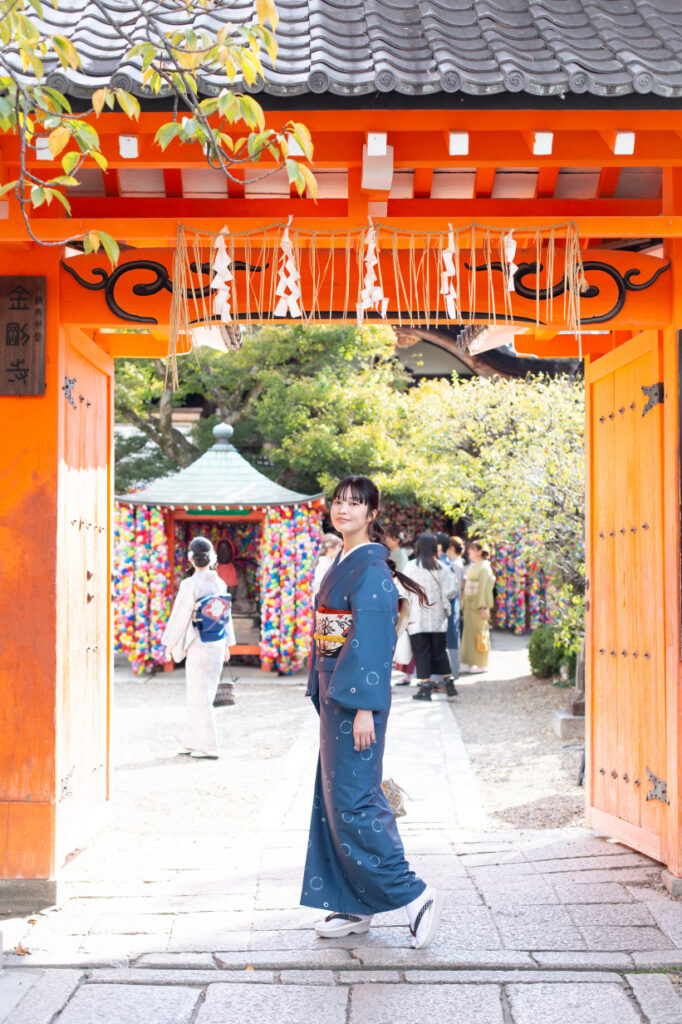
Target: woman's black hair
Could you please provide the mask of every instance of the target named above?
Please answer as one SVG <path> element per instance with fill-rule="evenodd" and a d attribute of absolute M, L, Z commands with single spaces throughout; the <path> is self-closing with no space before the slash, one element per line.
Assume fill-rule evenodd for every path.
<path fill-rule="evenodd" d="M 209 566 L 214 556 L 214 550 L 210 541 L 203 537 L 196 537 L 191 542 L 188 549 L 188 554 L 192 555 L 192 562 L 197 568 L 201 568 Z"/>
<path fill-rule="evenodd" d="M 449 535 L 442 531 L 437 531 L 435 535 L 437 543 L 439 544 L 444 552 L 446 551 L 449 545 L 450 539 Z"/>
<path fill-rule="evenodd" d="M 366 476 L 358 475 L 351 475 L 341 480 L 334 489 L 331 502 L 349 495 L 355 500 L 365 504 L 370 512 L 378 513 L 380 509 L 380 492 L 372 480 Z M 393 578 L 398 580 L 407 591 L 413 593 L 417 596 L 421 606 L 430 604 L 427 599 L 426 591 L 417 583 L 398 571 L 394 562 L 389 558 L 387 562 Z M 385 535 L 383 528 L 375 517 L 369 524 L 368 529 L 369 540 L 373 542 L 382 543 Z"/>
<path fill-rule="evenodd" d="M 442 568 L 437 556 L 437 542 L 436 535 L 427 532 L 420 535 L 417 540 L 416 547 L 416 559 L 422 567 L 430 571 Z"/>

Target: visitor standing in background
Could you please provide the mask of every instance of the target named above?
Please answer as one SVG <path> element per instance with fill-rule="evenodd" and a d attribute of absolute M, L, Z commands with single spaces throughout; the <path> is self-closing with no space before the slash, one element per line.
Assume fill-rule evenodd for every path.
<path fill-rule="evenodd" d="M 470 563 L 464 574 L 462 603 L 463 627 L 461 654 L 461 672 L 480 673 L 487 669 L 489 652 L 489 628 L 490 612 L 493 606 L 493 588 L 495 580 L 489 561 L 491 551 L 483 541 L 474 541 L 469 543 L 468 552 Z"/>
<path fill-rule="evenodd" d="M 408 630 L 415 660 L 419 688 L 413 699 L 430 701 L 433 688 L 432 676 L 443 676 L 447 698 L 452 698 L 457 694 L 446 649 L 446 635 L 450 610 L 450 600 L 454 595 L 456 587 L 455 578 L 449 567 L 438 560 L 436 536 L 431 533 L 424 533 L 418 538 L 415 559 L 408 561 L 404 574 L 426 591 L 428 605 L 420 605 L 411 597 Z"/>
<path fill-rule="evenodd" d="M 342 549 L 343 543 L 342 538 L 336 534 L 330 533 L 322 534 L 320 552 L 314 570 L 312 590 L 313 588 L 313 596 L 317 594 L 323 579 L 327 572 Z"/>
<path fill-rule="evenodd" d="M 391 559 L 395 565 L 397 571 L 404 572 L 406 566 L 409 560 L 408 552 L 400 546 L 401 536 L 399 528 L 393 524 L 389 524 L 385 529 L 384 538 L 384 542 L 389 550 Z"/>
<path fill-rule="evenodd" d="M 229 609 L 230 599 L 227 595 L 227 588 L 214 569 L 217 562 L 214 548 L 208 538 L 196 537 L 188 547 L 188 559 L 194 571 L 192 575 L 184 579 L 180 584 L 170 617 L 161 640 L 165 648 L 167 661 L 185 661 L 187 703 L 184 726 L 178 738 L 183 752 L 196 758 L 217 759 L 219 754 L 213 711 L 213 703 L 225 659 L 229 659 L 228 647 L 236 643 Z M 206 615 L 217 621 L 219 614 L 225 620 L 222 627 L 204 631 Z M 217 608 L 207 607 L 202 611 L 206 598 L 215 598 Z"/>
<path fill-rule="evenodd" d="M 460 672 L 461 611 L 461 594 L 465 569 L 463 558 L 465 547 L 463 540 L 455 535 L 448 539 L 446 552 L 450 568 L 456 579 L 456 591 L 451 603 L 452 612 L 446 636 L 446 645 L 451 664 L 452 672 L 455 679 L 459 678 Z"/>

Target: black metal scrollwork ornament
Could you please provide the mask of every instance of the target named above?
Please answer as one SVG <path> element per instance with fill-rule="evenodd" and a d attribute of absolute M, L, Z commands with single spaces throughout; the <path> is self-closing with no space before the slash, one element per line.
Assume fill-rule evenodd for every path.
<path fill-rule="evenodd" d="M 633 279 L 643 272 L 638 268 L 632 268 L 621 274 L 618 269 L 602 261 L 588 260 L 583 263 L 584 273 L 597 272 L 605 273 L 615 283 L 617 290 L 616 301 L 610 309 L 603 313 L 592 316 L 581 316 L 580 322 L 582 326 L 607 322 L 621 312 L 624 307 L 628 291 L 634 292 L 646 290 L 654 284 L 662 274 L 670 269 L 670 263 L 657 269 L 647 281 L 637 282 Z M 550 298 L 555 299 L 563 295 L 566 289 L 566 276 L 549 288 L 539 288 L 525 284 L 525 278 L 535 277 L 545 269 L 542 263 L 520 263 L 512 276 L 515 291 L 520 297 L 534 301 L 544 301 Z M 600 288 L 591 283 L 586 290 L 580 294 L 581 302 L 596 298 L 600 293 Z M 491 269 L 503 273 L 506 269 L 500 261 L 491 263 Z M 487 264 L 476 265 L 475 270 L 479 272 L 487 269 Z M 471 270 L 471 264 L 465 263 L 466 269 Z"/>
<path fill-rule="evenodd" d="M 63 268 L 83 287 L 92 291 L 104 290 L 105 301 L 109 309 L 117 318 L 129 322 L 143 324 L 158 324 L 156 317 L 143 316 L 124 309 L 117 300 L 115 294 L 116 287 L 122 278 L 129 273 L 150 271 L 155 275 L 153 280 L 138 283 L 133 286 L 132 290 L 135 295 L 147 297 L 156 294 L 163 289 L 171 293 L 173 286 L 168 270 L 164 264 L 153 260 L 134 260 L 118 266 L 111 272 L 99 267 L 92 268 L 91 273 L 98 281 L 88 281 L 79 275 L 70 262 L 62 261 Z M 268 267 L 269 262 L 261 266 L 248 264 L 240 260 L 235 260 L 233 265 L 235 271 L 261 272 Z M 187 289 L 188 298 L 208 297 L 211 290 L 210 283 L 200 287 Z M 212 270 L 210 262 L 203 262 L 199 272 L 197 262 L 192 262 L 189 267 L 193 273 L 210 278 Z"/>

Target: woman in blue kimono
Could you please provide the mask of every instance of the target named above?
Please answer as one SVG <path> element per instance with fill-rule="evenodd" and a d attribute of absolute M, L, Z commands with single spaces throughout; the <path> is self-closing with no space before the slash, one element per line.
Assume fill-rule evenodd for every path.
<path fill-rule="evenodd" d="M 390 677 L 395 644 L 398 596 L 393 577 L 398 578 L 406 589 L 425 597 L 419 585 L 397 572 L 382 541 L 383 529 L 375 522 L 379 507 L 379 491 L 368 477 L 352 476 L 340 481 L 333 494 L 331 516 L 334 527 L 343 536 L 344 546 L 325 576 L 315 602 L 315 638 L 307 691 L 320 715 L 320 750 L 301 903 L 328 911 L 314 927 L 320 937 L 336 937 L 369 931 L 374 914 L 405 907 L 414 948 L 424 948 L 435 934 L 442 906 L 442 894 L 427 886 L 408 866 L 394 815 L 382 791 L 382 761 L 391 696 Z"/>

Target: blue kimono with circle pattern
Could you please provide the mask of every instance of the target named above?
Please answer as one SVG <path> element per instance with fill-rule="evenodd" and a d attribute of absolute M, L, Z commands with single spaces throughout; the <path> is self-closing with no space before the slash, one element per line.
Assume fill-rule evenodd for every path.
<path fill-rule="evenodd" d="M 423 892 L 425 885 L 408 866 L 394 816 L 381 790 L 383 753 L 391 696 L 390 682 L 393 653 L 396 641 L 397 593 L 387 562 L 388 551 L 382 544 L 374 543 L 356 547 L 342 562 L 338 557 L 326 574 L 316 598 L 316 607 L 352 611 L 353 621 L 349 634 L 337 658 L 321 657 L 313 650 L 307 691 L 320 715 L 320 748 L 301 904 L 334 912 L 364 914 L 388 911 L 408 904 Z M 353 724 L 356 709 L 373 710 L 376 740 L 365 752 L 354 751 Z"/>

